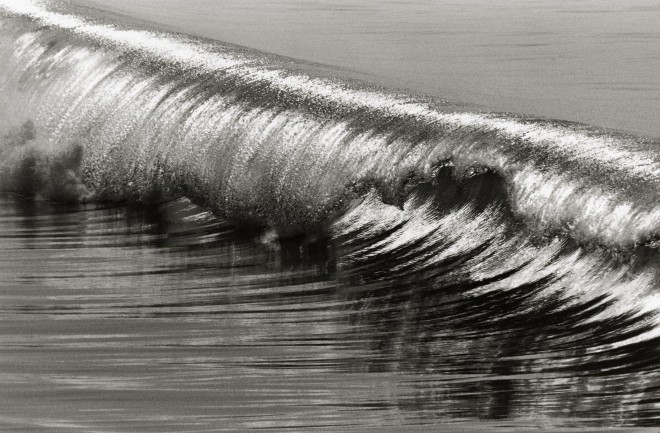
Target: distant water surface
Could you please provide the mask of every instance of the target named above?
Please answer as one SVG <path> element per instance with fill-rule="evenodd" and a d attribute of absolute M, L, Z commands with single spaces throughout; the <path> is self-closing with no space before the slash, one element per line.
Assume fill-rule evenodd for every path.
<path fill-rule="evenodd" d="M 498 0 L 437 1 L 313 0 L 257 0 L 248 2 L 240 0 L 72 0 L 77 4 L 92 6 L 159 23 L 173 29 L 293 57 L 351 69 L 369 75 L 369 81 L 475 104 L 491 109 L 583 122 L 660 138 L 660 6 L 653 0 L 614 1 Z"/>

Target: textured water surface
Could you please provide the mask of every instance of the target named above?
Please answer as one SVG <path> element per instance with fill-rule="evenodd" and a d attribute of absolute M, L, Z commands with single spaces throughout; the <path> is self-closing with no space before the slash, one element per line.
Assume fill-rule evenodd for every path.
<path fill-rule="evenodd" d="M 118 16 L 66 2 L 0 0 L 0 309 L 0 431 L 185 432 L 260 429 L 304 431 L 460 431 L 553 429 L 656 428 L 660 425 L 660 255 L 660 158 L 657 139 L 642 136 L 653 128 L 633 128 L 634 134 L 569 121 L 500 112 L 377 86 L 364 80 L 368 76 L 167 30 L 169 20 L 143 24 L 139 10 L 126 9 L 134 17 Z M 344 8 L 315 4 L 315 12 L 343 13 Z M 638 119 L 633 112 L 617 111 L 619 120 Z M 163 2 L 163 18 L 170 18 L 172 2 Z M 579 6 L 573 10 L 590 16 L 601 13 Z"/>
<path fill-rule="evenodd" d="M 520 0 L 469 0 L 453 1 L 411 0 L 389 1 L 363 0 L 223 0 L 74 0 L 75 4 L 90 6 L 157 23 L 171 29 L 348 69 L 368 75 L 369 81 L 481 105 L 494 109 L 583 122 L 660 137 L 660 79 L 657 73 L 660 68 L 660 8 L 655 0 L 602 1 Z"/>
<path fill-rule="evenodd" d="M 248 235 L 183 200 L 148 207 L 56 206 L 4 197 L 1 204 L 0 372 L 0 424 L 5 431 L 191 432 L 273 428 L 306 431 L 312 427 L 336 431 L 450 428 L 476 431 L 488 427 L 522 428 L 658 424 L 658 342 L 656 337 L 617 347 L 623 341 L 653 330 L 645 317 L 617 308 L 619 315 L 603 315 L 608 303 L 597 296 L 571 304 L 545 276 L 507 290 L 495 287 L 508 277 L 501 274 L 467 284 L 466 263 L 480 251 L 460 252 L 443 264 L 414 275 L 389 270 L 411 264 L 387 252 L 361 247 L 338 234 L 330 239 L 299 239 L 274 243 L 266 234 Z M 400 247 L 412 252 L 414 243 Z"/>

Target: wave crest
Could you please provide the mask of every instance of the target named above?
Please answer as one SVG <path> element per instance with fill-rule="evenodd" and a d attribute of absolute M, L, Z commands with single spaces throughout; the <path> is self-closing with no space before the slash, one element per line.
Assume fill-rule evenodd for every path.
<path fill-rule="evenodd" d="M 352 201 L 375 189 L 383 202 L 402 206 L 412 187 L 425 183 L 434 184 L 438 195 L 451 196 L 451 190 L 473 191 L 473 202 L 501 201 L 531 232 L 564 233 L 581 242 L 623 249 L 654 242 L 660 232 L 660 162 L 654 141 L 572 123 L 480 112 L 311 73 L 307 65 L 237 47 L 183 36 L 121 28 L 48 11 L 28 3 L 4 0 L 0 50 L 7 60 L 1 67 L 4 119 L 2 188 L 59 199 L 150 199 L 184 195 L 230 219 L 274 227 L 286 233 L 321 227 L 350 208 Z M 40 132 L 39 146 L 11 144 L 27 138 L 27 117 Z M 24 182 L 35 177 L 34 185 Z"/>

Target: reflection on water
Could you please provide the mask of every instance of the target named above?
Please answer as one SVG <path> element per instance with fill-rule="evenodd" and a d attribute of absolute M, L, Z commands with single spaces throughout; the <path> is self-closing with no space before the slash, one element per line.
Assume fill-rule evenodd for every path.
<path fill-rule="evenodd" d="M 460 254 L 435 255 L 433 266 L 401 264 L 408 253 L 420 258 L 428 246 L 391 237 L 405 231 L 404 223 L 379 231 L 346 217 L 331 238 L 273 241 L 269 235 L 242 232 L 183 200 L 147 207 L 64 206 L 4 197 L 0 202 L 0 425 L 2 431 L 191 432 L 273 428 L 306 431 L 314 427 L 335 431 L 427 431 L 443 427 L 479 431 L 487 427 L 521 428 L 542 427 L 657 426 L 660 422 L 658 366 L 660 343 L 656 337 L 641 337 L 655 326 L 649 314 L 633 310 L 603 315 L 616 301 L 602 295 L 567 303 L 568 296 L 549 292 L 553 277 L 544 277 L 501 291 L 473 289 L 502 281 L 521 269 L 503 270 L 476 283 L 459 269 L 490 248 L 480 243 Z M 420 236 L 422 240 L 456 245 L 445 238 Z M 392 250 L 378 252 L 379 242 Z"/>

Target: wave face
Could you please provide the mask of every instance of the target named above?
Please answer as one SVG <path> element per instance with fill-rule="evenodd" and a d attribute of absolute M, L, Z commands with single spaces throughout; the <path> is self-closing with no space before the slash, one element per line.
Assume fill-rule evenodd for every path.
<path fill-rule="evenodd" d="M 514 216 L 541 233 L 565 232 L 578 241 L 622 249 L 654 242 L 660 229 L 660 163 L 655 142 L 572 123 L 464 110 L 451 105 L 388 92 L 310 72 L 311 67 L 229 45 L 182 36 L 118 27 L 46 10 L 29 3 L 6 0 L 0 3 L 3 14 L 2 41 L 3 135 L 2 188 L 61 199 L 145 199 L 182 194 L 226 217 L 296 232 L 319 226 L 370 190 L 376 190 L 384 202 L 401 206 L 412 187 L 422 182 L 435 182 L 437 191 L 446 191 L 472 177 L 493 172 Z M 438 169 L 451 167 L 450 185 L 438 181 Z"/>

